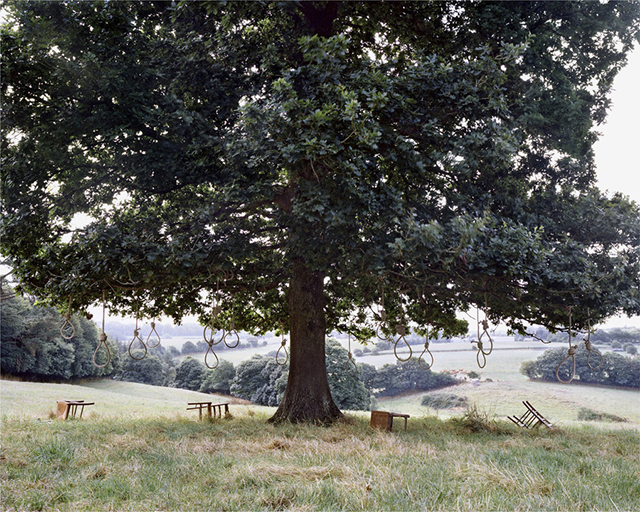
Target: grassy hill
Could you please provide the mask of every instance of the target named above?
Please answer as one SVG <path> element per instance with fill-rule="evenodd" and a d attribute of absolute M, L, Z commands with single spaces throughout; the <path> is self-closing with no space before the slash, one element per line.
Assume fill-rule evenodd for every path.
<path fill-rule="evenodd" d="M 198 421 L 196 411 L 185 411 L 187 401 L 212 396 L 180 390 L 109 381 L 88 382 L 76 385 L 28 383 L 3 380 L 1 384 L 0 481 L 2 510 L 137 510 L 268 510 L 634 510 L 640 501 L 640 438 L 636 424 L 624 422 L 622 430 L 561 419 L 559 429 L 527 432 L 505 421 L 494 421 L 477 408 L 449 420 L 419 414 L 431 411 L 415 404 L 419 396 L 399 398 L 396 404 L 412 413 L 407 433 L 395 426 L 393 434 L 370 429 L 366 412 L 349 415 L 348 421 L 331 427 L 267 424 L 272 409 L 232 403 L 233 419 Z M 593 388 L 564 387 L 565 396 L 546 386 L 502 389 L 500 398 L 496 387 L 486 383 L 455 388 L 471 395 L 513 400 L 513 410 L 506 404 L 509 413 L 522 413 L 517 394 L 542 390 L 539 408 L 550 417 L 594 399 Z M 58 398 L 80 398 L 97 402 L 82 420 L 48 420 Z M 605 394 L 594 400 L 608 400 Z"/>

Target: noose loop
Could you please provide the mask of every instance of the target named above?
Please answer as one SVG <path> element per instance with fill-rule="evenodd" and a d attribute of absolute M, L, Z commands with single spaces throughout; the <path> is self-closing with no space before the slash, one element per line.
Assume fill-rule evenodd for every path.
<path fill-rule="evenodd" d="M 587 361 L 587 365 L 593 370 L 597 370 L 602 367 L 604 360 L 603 356 L 601 352 L 597 351 L 596 352 L 600 357 L 601 359 L 600 363 L 597 367 L 593 367 L 590 363 L 590 358 L 592 351 L 595 351 L 590 340 L 592 332 L 590 321 L 590 318 L 588 321 L 588 325 L 587 338 L 584 339 L 585 343 L 585 347 L 588 352 Z M 590 313 L 588 309 L 588 314 Z"/>
<path fill-rule="evenodd" d="M 64 316 L 65 321 L 64 322 L 60 329 L 60 333 L 63 339 L 68 340 L 72 339 L 75 335 L 75 328 L 71 320 L 71 310 L 72 298 L 70 295 L 68 309 Z"/>
<path fill-rule="evenodd" d="M 212 343 L 208 343 L 208 348 L 206 353 L 205 354 L 204 362 L 207 367 L 208 368 L 213 370 L 214 369 L 219 365 L 219 359 L 213 349 L 213 345 Z M 210 352 L 212 354 L 215 359 L 215 364 L 211 365 L 208 360 Z"/>
<path fill-rule="evenodd" d="M 138 326 L 138 316 L 136 313 L 136 326 L 134 332 L 133 338 L 130 343 L 128 348 L 128 352 L 130 357 L 135 360 L 141 360 L 145 358 L 148 352 L 147 347 L 141 337 L 139 336 L 140 330 Z M 140 357 L 135 357 L 132 352 L 132 347 L 136 340 L 141 344 L 144 350 L 144 354 Z"/>
<path fill-rule="evenodd" d="M 477 351 L 476 358 L 478 366 L 482 369 L 486 366 L 487 358 L 485 358 L 493 352 L 493 341 L 489 332 L 489 323 L 486 317 L 486 312 L 484 313 L 485 317 L 482 321 L 479 318 L 479 308 L 476 308 L 477 337 L 477 341 L 470 341 L 477 344 Z M 490 344 L 489 349 L 485 351 L 483 340 L 485 336 L 488 340 Z M 485 297 L 485 311 L 486 309 L 486 295 Z M 479 330 L 482 326 L 482 332 Z"/>
<path fill-rule="evenodd" d="M 427 326 L 424 348 L 418 359 L 418 363 L 423 369 L 428 370 L 433 366 L 434 362 L 434 358 L 432 354 L 429 349 L 429 331 Z M 426 361 L 423 361 L 422 359 L 425 353 L 429 354 L 431 360 L 430 364 L 425 365 Z"/>
<path fill-rule="evenodd" d="M 214 341 L 215 334 L 217 331 L 215 324 L 218 317 L 221 312 L 221 307 L 218 303 L 219 285 L 219 281 L 218 281 L 216 293 L 212 297 L 212 308 L 211 315 L 210 319 L 204 327 L 203 332 L 203 336 L 204 340 L 210 347 L 219 343 L 223 340 L 225 332 L 223 330 L 221 337 L 216 341 Z M 207 330 L 210 330 L 209 335 L 207 335 Z"/>
<path fill-rule="evenodd" d="M 568 307 L 569 323 L 568 335 L 569 337 L 569 347 L 567 356 L 561 361 L 556 370 L 556 377 L 559 382 L 566 384 L 570 383 L 574 379 L 575 375 L 576 363 L 575 358 L 575 354 L 577 350 L 577 345 L 571 345 L 572 337 L 572 307 Z M 572 359 L 572 369 L 570 378 L 566 381 L 561 378 L 559 372 L 561 367 L 565 361 L 570 358 Z"/>
<path fill-rule="evenodd" d="M 353 376 L 357 374 L 357 366 L 351 352 L 351 335 L 349 332 L 348 339 L 348 355 L 347 360 L 345 364 L 345 370 L 348 374 Z"/>
<path fill-rule="evenodd" d="M 154 348 L 158 346 L 161 342 L 161 339 L 159 334 L 156 329 L 156 325 L 154 321 L 150 321 L 151 331 L 148 336 L 146 341 L 146 345 L 150 348 Z M 151 336 L 155 333 L 157 340 L 154 344 L 150 343 Z"/>
<path fill-rule="evenodd" d="M 286 340 L 284 337 L 284 326 L 285 325 L 281 324 L 281 344 L 276 353 L 276 363 L 281 366 L 283 366 L 287 364 L 289 357 L 286 347 Z M 281 349 L 284 353 L 284 361 L 281 362 L 280 355 Z"/>
<path fill-rule="evenodd" d="M 235 314 L 235 304 L 234 299 L 232 294 L 232 309 L 231 318 L 229 322 L 229 330 L 224 332 L 223 336 L 223 340 L 227 348 L 231 349 L 235 348 L 239 345 L 240 341 L 239 335 L 235 327 L 235 322 L 234 318 Z M 228 343 L 226 338 L 230 335 L 236 337 L 235 343 Z"/>
<path fill-rule="evenodd" d="M 406 330 L 404 325 L 401 323 L 396 325 L 396 332 L 398 336 L 394 343 L 394 354 L 397 359 L 402 362 L 405 362 L 410 360 L 412 356 L 412 349 L 405 337 L 406 335 Z M 398 354 L 398 343 L 402 340 L 409 350 L 409 357 L 402 359 Z"/>
<path fill-rule="evenodd" d="M 483 349 L 483 345 L 482 341 L 477 340 L 477 352 L 476 357 L 479 368 L 484 368 L 486 364 L 486 355 Z M 481 355 L 482 357 L 482 363 L 481 360 Z"/>
<path fill-rule="evenodd" d="M 376 328 L 376 334 L 377 338 L 384 342 L 393 341 L 392 336 L 388 335 L 384 335 L 383 327 L 387 319 L 384 301 L 384 287 L 382 287 L 381 292 L 381 307 L 378 312 L 380 319 Z"/>
<path fill-rule="evenodd" d="M 93 363 L 95 367 L 99 368 L 103 368 L 107 366 L 111 361 L 111 355 L 109 347 L 106 342 L 107 338 L 105 331 L 105 315 L 106 317 L 105 308 L 106 310 L 105 301 L 105 292 L 103 292 L 103 310 L 102 327 L 102 331 L 99 335 L 99 343 L 94 352 L 93 357 Z M 107 360 L 105 364 L 101 365 L 97 364 L 96 359 L 101 345 L 103 345 L 107 352 Z"/>

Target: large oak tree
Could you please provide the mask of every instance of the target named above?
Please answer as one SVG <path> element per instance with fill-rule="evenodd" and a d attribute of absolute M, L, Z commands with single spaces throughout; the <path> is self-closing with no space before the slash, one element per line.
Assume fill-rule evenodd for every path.
<path fill-rule="evenodd" d="M 618 194 L 609 198 L 594 187 L 593 146 L 597 125 L 605 120 L 611 83 L 639 34 L 639 7 L 632 2 L 55 2 L 10 2 L 11 20 L 2 31 L 2 253 L 10 256 L 22 288 L 55 305 L 81 310 L 105 297 L 111 310 L 145 316 L 195 314 L 218 329 L 241 329 L 257 334 L 277 328 L 290 333 L 290 370 L 286 392 L 274 420 L 330 421 L 342 415 L 331 398 L 325 368 L 325 333 L 335 329 L 365 339 L 377 329 L 397 341 L 406 330 L 432 327 L 453 335 L 467 330 L 455 313 L 479 305 L 493 322 L 504 321 L 516 330 L 531 322 L 555 329 L 566 326 L 570 310 L 574 327 L 584 327 L 617 313 L 640 314 L 640 215 L 637 206 Z"/>

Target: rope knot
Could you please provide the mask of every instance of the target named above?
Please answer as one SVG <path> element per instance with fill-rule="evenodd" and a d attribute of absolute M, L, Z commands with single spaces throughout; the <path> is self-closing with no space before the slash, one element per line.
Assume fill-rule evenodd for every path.
<path fill-rule="evenodd" d="M 396 327 L 397 334 L 403 337 L 407 334 L 406 333 L 405 326 L 402 324 L 397 324 Z"/>
<path fill-rule="evenodd" d="M 103 332 L 99 334 L 99 341 L 101 342 L 105 342 L 107 339 L 107 335 Z"/>
<path fill-rule="evenodd" d="M 577 350 L 577 345 L 572 345 L 568 350 L 568 355 L 570 356 L 575 355 L 575 354 Z"/>
<path fill-rule="evenodd" d="M 586 339 L 585 342 L 585 346 L 586 350 L 591 351 L 593 350 L 592 345 L 590 340 Z"/>

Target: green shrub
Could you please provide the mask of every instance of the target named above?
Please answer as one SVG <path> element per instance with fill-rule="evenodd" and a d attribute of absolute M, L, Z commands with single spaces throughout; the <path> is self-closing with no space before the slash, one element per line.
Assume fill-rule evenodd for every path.
<path fill-rule="evenodd" d="M 468 398 L 449 393 L 440 393 L 432 395 L 425 395 L 422 400 L 421 405 L 430 407 L 434 409 L 448 409 L 458 407 L 468 407 Z"/>
<path fill-rule="evenodd" d="M 592 410 L 588 408 L 580 408 L 578 415 L 578 420 L 583 421 L 597 421 L 620 422 L 627 422 L 628 420 L 624 418 L 614 415 L 606 413 L 602 413 Z"/>

